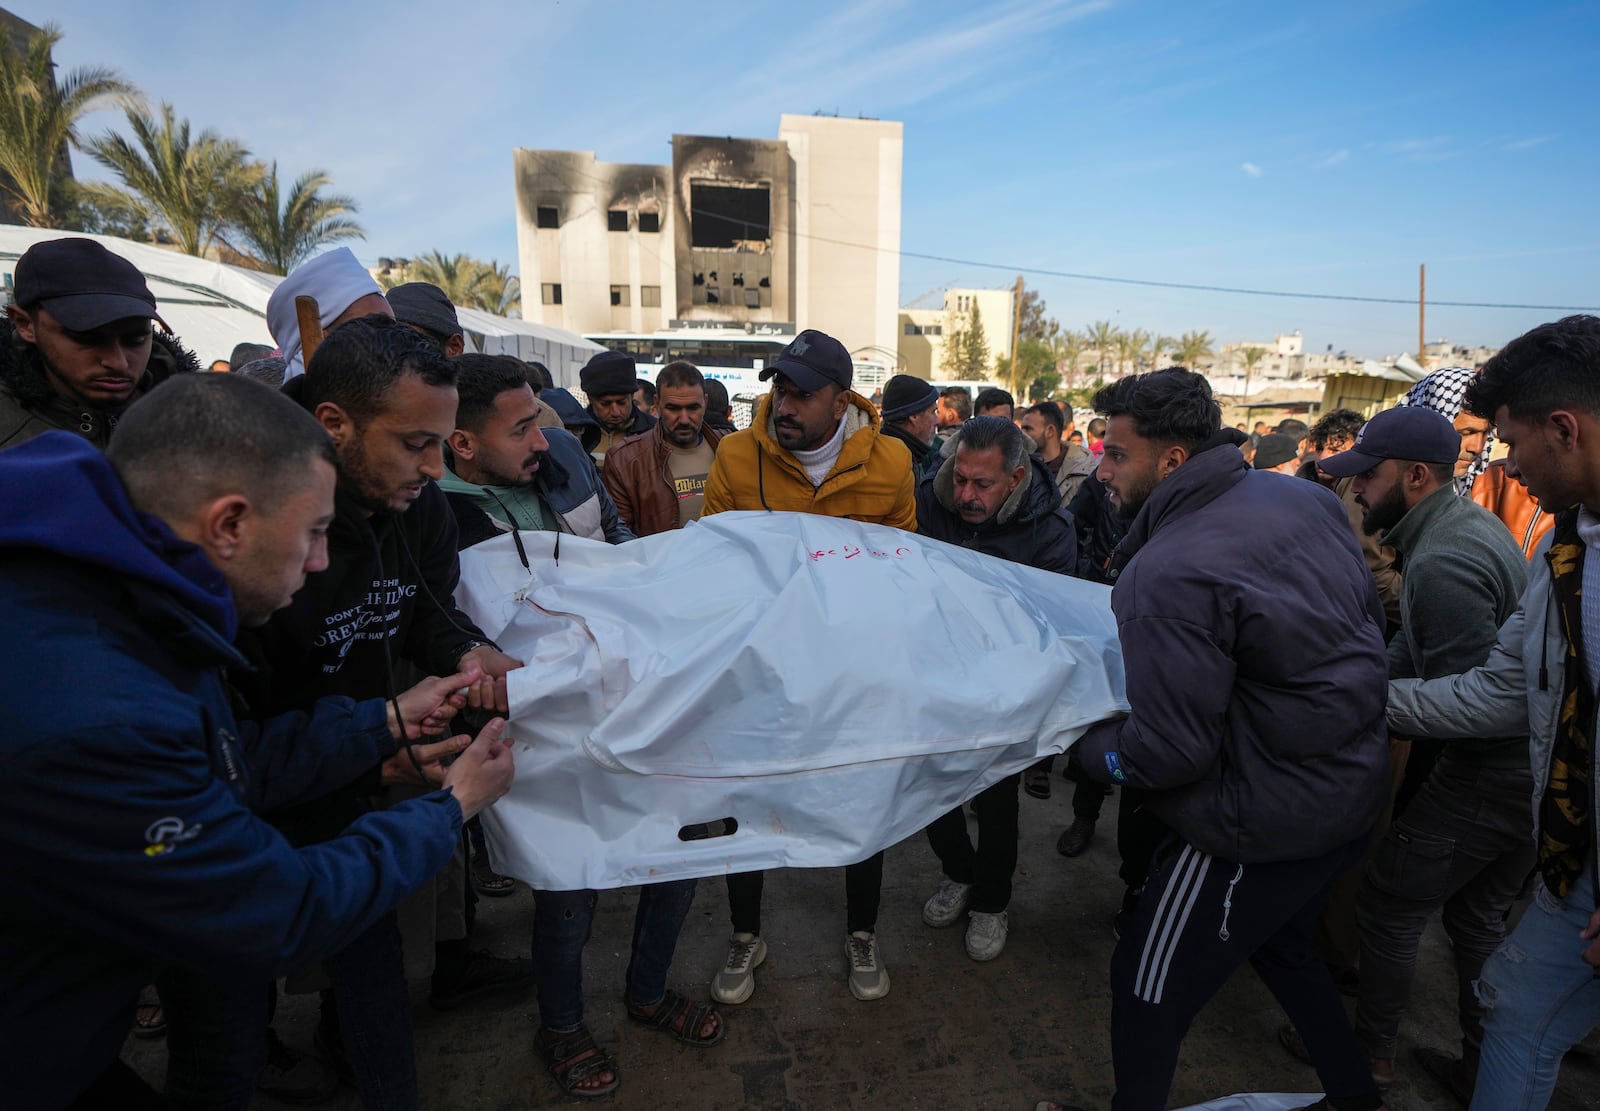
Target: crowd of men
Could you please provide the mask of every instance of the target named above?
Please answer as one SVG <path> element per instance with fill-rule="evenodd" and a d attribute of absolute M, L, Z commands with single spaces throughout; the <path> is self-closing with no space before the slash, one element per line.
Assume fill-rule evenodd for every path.
<path fill-rule="evenodd" d="M 875 403 L 855 390 L 852 356 L 834 336 L 803 330 L 761 374 L 772 387 L 735 431 L 725 389 L 682 360 L 643 380 L 630 356 L 602 351 L 581 368 L 582 402 L 539 364 L 469 352 L 452 304 L 420 282 L 383 292 L 348 251 L 329 251 L 287 277 L 268 305 L 276 352 L 246 344 L 210 375 L 166 328 L 142 274 L 93 240 L 40 242 L 18 261 L 0 346 L 0 617 L 31 658 L 0 681 L 17 714 L 4 739 L 0 1026 L 8 1106 L 246 1108 L 255 1091 L 314 1103 L 352 1085 L 367 1108 L 418 1107 L 408 981 L 428 976 L 434 1008 L 535 993 L 533 1044 L 562 1093 L 592 1099 L 619 1087 L 618 1063 L 584 1025 L 583 959 L 598 892 L 535 890 L 529 958 L 508 960 L 469 948 L 476 900 L 516 889 L 490 867 L 475 816 L 510 789 L 506 675 L 520 667 L 454 602 L 462 550 L 494 537 L 544 530 L 620 545 L 729 510 L 812 513 L 887 525 L 1045 571 L 1110 584 L 1132 711 L 1093 727 L 1059 760 L 1075 791 L 1060 853 L 1083 854 L 1114 789 L 1124 893 L 1110 973 L 1116 1111 L 1165 1108 L 1184 1033 L 1231 973 L 1248 961 L 1284 1009 L 1283 1046 L 1314 1064 L 1332 1111 L 1383 1108 L 1425 924 L 1440 911 L 1458 975 L 1460 1055 L 1421 1051 L 1413 1062 L 1476 1111 L 1546 1105 L 1563 1056 L 1600 1022 L 1596 740 L 1600 621 L 1600 464 L 1600 317 L 1572 316 L 1519 336 L 1483 368 L 1429 373 L 1393 410 L 1230 429 L 1205 379 L 1180 367 L 1126 378 L 1099 390 L 1084 435 L 1069 406 L 892 377 Z M 765 873 L 728 875 L 729 948 L 704 1001 L 668 986 L 673 954 L 697 890 L 692 879 L 641 886 L 625 984 L 627 1017 L 690 1046 L 712 1047 L 728 1036 L 723 1010 L 751 999 L 768 946 L 761 919 Z M 989 785 L 964 809 L 931 816 L 926 835 L 944 873 L 921 911 L 930 928 L 964 923 L 967 954 L 990 962 L 1006 947 L 1021 793 L 1050 794 L 1050 758 Z M 869 1002 L 891 991 L 878 935 L 883 852 L 845 868 L 843 960 L 850 994 Z M 296 1053 L 272 1032 L 279 988 L 321 994 L 315 1055 Z M 168 1038 L 166 1089 L 159 1098 L 117 1057 L 129 1031 Z M 1315 558 L 1289 561 L 1240 522 L 1268 520 Z M 295 296 L 316 298 L 323 338 L 301 337 Z"/>

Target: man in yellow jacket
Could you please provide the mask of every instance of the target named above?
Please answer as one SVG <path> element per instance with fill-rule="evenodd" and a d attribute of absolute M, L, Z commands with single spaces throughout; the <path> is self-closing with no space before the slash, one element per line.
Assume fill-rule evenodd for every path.
<path fill-rule="evenodd" d="M 841 342 L 813 329 L 799 334 L 760 376 L 773 381 L 771 391 L 758 405 L 749 428 L 727 435 L 720 443 L 706 485 L 702 517 L 728 510 L 802 512 L 888 525 L 911 531 L 917 527 L 911 457 L 903 443 L 880 434 L 881 418 L 870 402 L 852 391 L 853 363 Z M 860 1000 L 880 999 L 889 992 L 889 977 L 880 960 L 875 931 L 883 867 L 881 852 L 846 869 L 847 923 L 846 952 L 850 968 L 849 987 Z M 746 1001 L 754 991 L 754 970 L 766 957 L 766 945 L 760 934 L 760 912 L 764 873 L 729 874 L 727 881 L 733 931 L 727 962 L 712 982 L 711 993 L 720 1003 L 737 1004 Z"/>

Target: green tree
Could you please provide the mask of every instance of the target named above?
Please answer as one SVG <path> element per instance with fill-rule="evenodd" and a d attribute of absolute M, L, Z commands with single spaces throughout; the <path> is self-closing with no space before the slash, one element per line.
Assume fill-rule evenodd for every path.
<path fill-rule="evenodd" d="M 331 185 L 331 178 L 322 170 L 311 170 L 296 179 L 286 197 L 282 197 L 277 162 L 266 168 L 249 194 L 245 196 L 233 222 L 254 255 L 276 274 L 287 274 L 321 248 L 344 239 L 364 238 L 364 229 L 352 217 L 357 211 L 356 202 L 348 196 L 323 194 L 323 190 Z"/>
<path fill-rule="evenodd" d="M 1114 341 L 1119 375 L 1126 373 L 1125 367 L 1131 365 L 1133 370 L 1137 373 L 1149 339 L 1149 333 L 1141 329 L 1119 333 Z"/>
<path fill-rule="evenodd" d="M 1243 349 L 1239 352 L 1245 368 L 1243 394 L 1248 400 L 1250 381 L 1253 371 L 1267 353 L 1265 348 L 1251 346 Z"/>
<path fill-rule="evenodd" d="M 492 260 L 483 264 L 483 276 L 481 290 L 483 302 L 475 307 L 500 315 L 507 315 L 514 309 L 520 314 L 520 279 L 515 275 L 511 274 L 509 264 L 502 264 Z"/>
<path fill-rule="evenodd" d="M 1183 334 L 1174 345 L 1174 355 L 1180 365 L 1192 371 L 1199 372 L 1199 364 L 1214 357 L 1211 338 L 1208 331 L 1191 331 Z"/>
<path fill-rule="evenodd" d="M 63 194 L 66 145 L 79 145 L 77 125 L 86 114 L 110 103 L 137 104 L 139 91 L 112 69 L 105 67 L 79 67 L 56 79 L 51 58 L 53 48 L 62 38 L 59 28 L 51 23 L 31 36 L 24 51 L 11 50 L 9 42 L 0 46 L 0 185 L 18 219 L 33 227 L 55 227 L 63 214 L 72 212 L 72 199 Z"/>
<path fill-rule="evenodd" d="M 1005 382 L 1014 396 L 1024 398 L 1029 396 L 1031 386 L 1042 376 L 1048 374 L 1054 375 L 1054 357 L 1051 347 L 1045 341 L 1038 339 L 1022 339 L 1019 344 L 1019 354 L 1014 372 L 1011 360 L 1003 356 L 996 360 L 997 376 Z"/>
<path fill-rule="evenodd" d="M 1176 342 L 1174 338 L 1153 334 L 1149 341 L 1147 349 L 1149 364 L 1152 370 L 1162 369 L 1162 358 L 1163 354 L 1174 349 Z"/>
<path fill-rule="evenodd" d="M 975 300 L 963 326 L 955 329 L 946 339 L 943 368 L 951 379 L 961 381 L 982 380 L 991 373 L 989 349 L 980 309 Z"/>
<path fill-rule="evenodd" d="M 1119 331 L 1110 321 L 1096 321 L 1087 327 L 1085 334 L 1088 343 L 1097 352 L 1097 367 L 1100 377 L 1104 376 L 1108 357 L 1112 355 Z"/>
<path fill-rule="evenodd" d="M 508 265 L 480 260 L 465 254 L 446 255 L 439 250 L 432 250 L 411 261 L 406 274 L 406 281 L 421 281 L 436 285 L 458 306 L 502 314 L 520 299 L 520 284 L 518 278 L 510 273 Z"/>
<path fill-rule="evenodd" d="M 98 185 L 85 187 L 104 199 L 119 199 L 169 233 L 184 253 L 203 256 L 224 226 L 242 209 L 243 199 L 261 177 L 264 169 L 249 160 L 249 152 L 236 141 L 222 138 L 209 129 L 193 135 L 188 119 L 177 119 L 172 105 L 162 102 L 158 118 L 138 108 L 125 110 L 133 140 L 111 132 L 87 142 L 85 149 L 120 178 L 124 187 Z"/>
<path fill-rule="evenodd" d="M 63 188 L 59 199 L 52 202 L 60 214 L 56 223 L 61 229 L 101 235 L 115 236 L 140 242 L 153 242 L 156 231 L 147 215 L 120 196 L 103 196 L 93 190 L 68 179 L 60 183 Z"/>
<path fill-rule="evenodd" d="M 1045 303 L 1041 295 L 1033 289 L 1024 288 L 1021 299 L 1020 312 L 1020 338 L 1027 339 L 1046 340 L 1060 327 L 1055 321 L 1045 318 Z"/>

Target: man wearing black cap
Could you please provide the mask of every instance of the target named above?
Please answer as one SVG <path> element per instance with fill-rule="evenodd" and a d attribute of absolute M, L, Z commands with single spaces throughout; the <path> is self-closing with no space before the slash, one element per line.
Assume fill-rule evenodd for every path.
<path fill-rule="evenodd" d="M 1387 832 L 1365 875 L 1356 904 L 1360 941 L 1360 988 L 1355 1030 L 1372 1059 L 1373 1075 L 1392 1081 L 1399 1025 L 1415 970 L 1419 940 L 1430 917 L 1441 909 L 1458 971 L 1458 1011 L 1464 1055 L 1460 1061 L 1432 1048 L 1417 1050 L 1418 1061 L 1466 1103 L 1473 1088 L 1483 1035 L 1481 1007 L 1473 987 L 1486 961 L 1503 940 L 1506 917 L 1535 861 L 1529 800 L 1534 792 L 1525 735 L 1450 737 L 1422 786 Z M 1350 477 L 1366 530 L 1394 548 L 1403 567 L 1400 629 L 1389 643 L 1390 678 L 1432 678 L 1459 674 L 1486 662 L 1501 626 L 1516 612 L 1529 571 L 1517 542 L 1492 514 L 1456 493 L 1453 480 L 1462 440 L 1449 419 L 1426 407 L 1399 407 L 1377 414 L 1364 426 L 1352 449 L 1320 460 L 1319 467 L 1336 478 Z"/>
<path fill-rule="evenodd" d="M 702 517 L 728 510 L 803 512 L 884 524 L 911 531 L 917 527 L 911 455 L 898 441 L 880 434 L 881 418 L 868 399 L 852 391 L 853 363 L 842 343 L 810 328 L 797 336 L 760 376 L 773 381 L 771 392 L 759 402 L 750 427 L 722 439 L 706 485 Z M 846 868 L 847 926 L 846 948 L 851 993 L 861 1000 L 881 999 L 889 990 L 889 976 L 880 963 L 875 930 L 883 868 L 883 853 Z M 754 991 L 754 970 L 765 958 L 766 944 L 759 934 L 763 872 L 729 875 L 728 888 L 733 931 L 728 958 L 710 988 L 714 999 L 726 1004 L 744 1003 Z"/>
<path fill-rule="evenodd" d="M 1254 469 L 1295 476 L 1300 464 L 1298 445 L 1292 436 L 1281 433 L 1272 433 L 1262 437 L 1257 444 L 1252 463 Z"/>
<path fill-rule="evenodd" d="M 429 340 L 448 357 L 456 357 L 465 351 L 464 333 L 457 317 L 456 308 L 442 289 L 429 283 L 411 282 L 395 286 L 385 295 L 397 319 Z"/>
<path fill-rule="evenodd" d="M 590 450 L 597 462 L 603 464 L 608 449 L 625 438 L 652 429 L 657 421 L 637 407 L 634 396 L 639 384 L 634 358 L 624 352 L 602 351 L 593 356 L 580 371 L 580 386 L 589 401 L 587 411 L 599 425 L 601 432 L 598 444 Z"/>
<path fill-rule="evenodd" d="M 936 406 L 940 396 L 938 389 L 926 381 L 913 375 L 899 374 L 890 378 L 883 389 L 882 406 L 883 433 L 903 443 L 911 454 L 914 473 L 919 476 L 936 469 L 940 459 L 938 451 Z"/>
<path fill-rule="evenodd" d="M 129 405 L 173 373 L 199 371 L 197 359 L 168 335 L 155 335 L 151 322 L 158 319 L 155 300 L 138 268 L 91 239 L 69 238 L 36 243 L 23 254 L 15 267 L 13 300 L 0 327 L 0 448 L 14 446 L 52 429 L 72 430 L 104 449 L 115 423 Z"/>

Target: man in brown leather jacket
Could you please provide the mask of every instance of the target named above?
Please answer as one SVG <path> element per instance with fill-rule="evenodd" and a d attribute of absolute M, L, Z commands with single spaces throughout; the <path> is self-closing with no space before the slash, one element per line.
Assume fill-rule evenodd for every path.
<path fill-rule="evenodd" d="M 706 395 L 702 373 L 686 360 L 669 363 L 657 377 L 658 423 L 654 428 L 626 439 L 607 454 L 601 477 L 623 520 L 638 537 L 674 530 L 699 517 L 703 503 L 705 484 L 717 446 L 725 433 L 705 426 Z"/>

